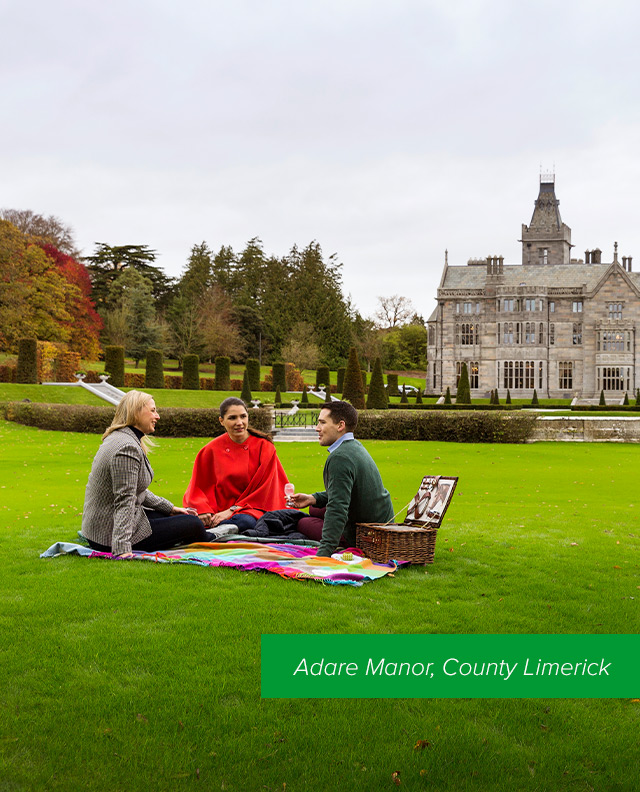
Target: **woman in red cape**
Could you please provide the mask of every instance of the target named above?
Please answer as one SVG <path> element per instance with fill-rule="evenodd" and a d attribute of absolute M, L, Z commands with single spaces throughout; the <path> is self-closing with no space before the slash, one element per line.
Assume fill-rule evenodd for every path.
<path fill-rule="evenodd" d="M 277 456 L 274 444 L 267 436 L 249 428 L 247 409 L 243 401 L 235 397 L 230 397 L 221 402 L 219 419 L 226 432 L 213 440 L 201 449 L 196 458 L 190 483 L 183 499 L 183 506 L 196 509 L 201 520 L 209 527 L 232 523 L 236 525 L 239 532 L 252 528 L 260 517 L 268 511 L 286 508 L 284 489 L 288 479 Z"/>

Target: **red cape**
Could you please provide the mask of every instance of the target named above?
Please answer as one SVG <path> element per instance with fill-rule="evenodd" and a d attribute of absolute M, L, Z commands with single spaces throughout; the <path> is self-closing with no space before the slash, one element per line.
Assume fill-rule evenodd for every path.
<path fill-rule="evenodd" d="M 286 508 L 284 486 L 289 481 L 277 456 L 274 444 L 264 439 L 250 435 L 245 443 L 237 444 L 226 433 L 208 443 L 197 455 L 190 483 L 183 499 L 183 506 L 195 508 L 199 514 L 223 511 L 234 505 L 240 506 L 240 512 L 259 518 L 264 512 Z"/>

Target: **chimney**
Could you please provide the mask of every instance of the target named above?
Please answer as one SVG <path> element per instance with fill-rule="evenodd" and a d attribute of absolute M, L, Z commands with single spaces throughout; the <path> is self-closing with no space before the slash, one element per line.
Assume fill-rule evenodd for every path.
<path fill-rule="evenodd" d="M 587 264 L 591 263 L 591 255 L 589 250 L 586 250 L 585 253 L 585 263 Z"/>
<path fill-rule="evenodd" d="M 498 259 L 499 264 L 498 267 L 498 272 L 501 276 L 503 273 L 503 266 L 504 258 L 505 257 L 501 256 Z"/>

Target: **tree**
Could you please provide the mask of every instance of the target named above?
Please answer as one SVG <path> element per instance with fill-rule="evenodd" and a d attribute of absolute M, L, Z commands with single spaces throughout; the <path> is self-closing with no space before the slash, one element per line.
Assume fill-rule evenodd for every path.
<path fill-rule="evenodd" d="M 444 399 L 444 404 L 446 405 L 450 405 L 452 404 L 452 400 L 449 386 L 447 386 L 447 387 Z"/>
<path fill-rule="evenodd" d="M 252 400 L 252 395 L 250 387 L 249 379 L 249 375 L 247 369 L 245 369 L 243 378 L 243 382 L 241 394 L 240 398 L 244 401 L 246 405 L 250 404 Z"/>
<path fill-rule="evenodd" d="M 381 360 L 378 356 L 375 360 L 366 402 L 367 409 L 386 409 L 388 406 L 388 397 L 387 392 L 384 386 L 384 381 Z"/>
<path fill-rule="evenodd" d="M 79 258 L 79 251 L 77 250 L 72 227 L 63 223 L 60 219 L 52 215 L 46 217 L 29 210 L 1 209 L 0 218 L 11 223 L 26 237 L 33 241 L 46 245 L 52 245 L 61 252 L 74 258 Z"/>
<path fill-rule="evenodd" d="M 458 384 L 456 400 L 456 404 L 471 404 L 471 400 L 470 387 L 467 366 L 465 362 L 462 362 L 460 377 Z"/>
<path fill-rule="evenodd" d="M 68 346 L 71 350 L 79 353 L 83 359 L 96 360 L 100 352 L 99 337 L 104 322 L 97 312 L 91 297 L 91 282 L 85 265 L 71 256 L 63 252 L 51 244 L 42 244 L 43 250 L 69 284 L 75 288 L 65 290 L 65 308 L 70 317 Z"/>
<path fill-rule="evenodd" d="M 346 369 L 343 387 L 343 399 L 349 401 L 357 409 L 365 409 L 364 388 L 361 371 L 356 348 L 352 346 L 349 353 L 349 358 Z"/>
<path fill-rule="evenodd" d="M 204 356 L 210 359 L 221 356 L 227 356 L 236 361 L 243 359 L 244 349 L 241 335 L 233 320 L 233 314 L 231 300 L 219 286 L 215 285 L 209 288 L 197 305 L 199 320 L 198 331 Z"/>
<path fill-rule="evenodd" d="M 55 342 L 67 342 L 71 336 L 72 317 L 67 309 L 67 303 L 79 297 L 79 288 L 68 281 L 39 245 L 31 243 L 17 228 L 7 221 L 0 220 L 0 351 L 16 353 L 19 338 L 28 337 Z"/>
<path fill-rule="evenodd" d="M 128 269 L 135 269 L 151 282 L 153 296 L 156 307 L 163 310 L 167 308 L 173 296 L 174 281 L 164 274 L 161 269 L 151 264 L 156 258 L 156 252 L 145 245 L 110 246 L 105 243 L 96 243 L 96 252 L 91 256 L 84 257 L 84 261 L 89 262 L 88 266 L 93 288 L 93 298 L 100 313 L 112 308 L 109 302 L 112 284 Z"/>
<path fill-rule="evenodd" d="M 366 361 L 368 370 L 371 371 L 372 362 L 382 354 L 382 343 L 383 335 L 373 320 L 363 318 L 356 310 L 352 322 L 352 343 L 357 348 L 360 359 Z"/>
<path fill-rule="evenodd" d="M 302 371 L 316 368 L 320 361 L 320 350 L 315 338 L 315 334 L 313 326 L 307 322 L 299 322 L 294 325 L 290 338 L 282 349 L 282 355 L 286 361 L 294 363 L 297 368 Z"/>
<path fill-rule="evenodd" d="M 410 299 L 399 295 L 386 296 L 378 296 L 379 307 L 375 314 L 381 327 L 391 329 L 405 324 L 411 317 L 415 315 L 415 310 Z"/>
<path fill-rule="evenodd" d="M 539 405 L 538 394 L 537 396 L 537 391 L 535 388 L 534 390 L 532 399 L 531 404 L 537 406 Z"/>
<path fill-rule="evenodd" d="M 423 324 L 407 324 L 403 326 L 383 332 L 381 341 L 383 364 L 386 369 L 407 370 L 425 370 L 427 362 L 426 358 L 428 333 Z"/>
<path fill-rule="evenodd" d="M 604 390 L 601 390 L 599 401 L 599 406 L 606 406 L 606 402 L 604 392 Z"/>
<path fill-rule="evenodd" d="M 134 268 L 130 268 L 112 283 L 109 293 L 109 301 L 119 320 L 125 319 L 126 323 L 125 332 L 125 345 L 126 353 L 135 359 L 136 368 L 140 360 L 145 358 L 147 349 L 161 346 L 161 332 L 156 320 L 151 282 Z"/>
<path fill-rule="evenodd" d="M 204 241 L 198 245 L 193 246 L 185 269 L 177 285 L 177 291 L 180 296 L 189 300 L 195 302 L 206 292 L 212 283 L 213 254 Z"/>

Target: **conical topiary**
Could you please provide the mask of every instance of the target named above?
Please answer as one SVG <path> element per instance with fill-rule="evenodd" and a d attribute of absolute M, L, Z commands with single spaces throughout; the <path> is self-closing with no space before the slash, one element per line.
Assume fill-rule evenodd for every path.
<path fill-rule="evenodd" d="M 403 384 L 402 389 L 402 393 L 400 401 L 401 404 L 408 404 L 408 400 L 405 387 Z"/>
<path fill-rule="evenodd" d="M 249 374 L 246 368 L 245 369 L 243 379 L 243 383 L 242 390 L 240 398 L 244 401 L 247 406 L 251 403 L 252 397 L 250 386 L 249 378 Z"/>
<path fill-rule="evenodd" d="M 629 405 L 629 401 L 627 392 L 625 392 L 623 403 L 623 405 L 627 406 Z"/>
<path fill-rule="evenodd" d="M 462 362 L 460 377 L 458 384 L 456 399 L 456 404 L 471 404 L 471 400 L 470 387 L 466 363 Z"/>
<path fill-rule="evenodd" d="M 531 404 L 537 406 L 539 405 L 539 402 L 537 392 L 535 388 L 534 390 L 532 399 Z"/>
<path fill-rule="evenodd" d="M 599 406 L 606 406 L 606 402 L 603 389 L 601 392 L 599 402 Z"/>
<path fill-rule="evenodd" d="M 444 402 L 445 405 L 451 405 L 452 403 L 451 395 L 449 386 L 448 386 L 445 393 Z"/>
<path fill-rule="evenodd" d="M 505 401 L 506 404 L 510 404 L 512 403 L 511 400 L 510 390 L 508 389 L 507 388 L 507 393 Z"/>
<path fill-rule="evenodd" d="M 303 387 L 302 395 L 301 397 L 300 404 L 307 405 L 309 404 L 309 402 L 306 383 Z"/>
<path fill-rule="evenodd" d="M 385 388 L 381 360 L 379 356 L 375 360 L 366 403 L 367 409 L 386 409 L 388 406 L 388 396 Z"/>
<path fill-rule="evenodd" d="M 416 396 L 416 404 L 423 404 L 422 393 L 419 389 Z"/>
<path fill-rule="evenodd" d="M 501 403 L 500 402 L 498 390 L 497 388 L 494 392 L 494 402 L 492 402 L 496 405 L 498 405 Z"/>
<path fill-rule="evenodd" d="M 640 388 L 638 388 L 636 392 L 636 406 L 640 406 Z"/>
<path fill-rule="evenodd" d="M 282 402 L 282 400 L 280 387 L 279 384 L 276 388 L 275 394 L 275 398 L 274 400 L 276 405 L 280 405 Z"/>
<path fill-rule="evenodd" d="M 357 409 L 365 409 L 364 388 L 361 371 L 356 348 L 351 346 L 343 386 L 343 399 L 349 401 Z"/>

